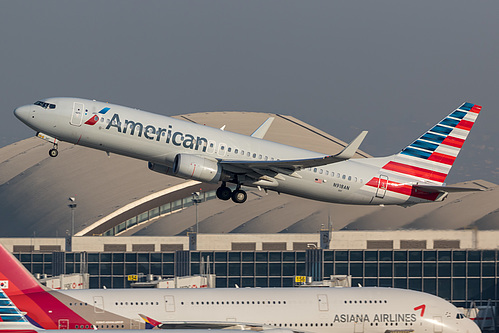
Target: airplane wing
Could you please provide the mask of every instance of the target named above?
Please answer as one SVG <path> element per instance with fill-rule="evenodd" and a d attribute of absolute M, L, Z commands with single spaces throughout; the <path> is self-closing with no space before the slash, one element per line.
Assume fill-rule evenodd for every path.
<path fill-rule="evenodd" d="M 353 157 L 368 132 L 367 131 L 363 131 L 346 147 L 338 154 L 315 158 L 288 160 L 262 161 L 234 160 L 223 160 L 219 162 L 223 165 L 228 165 L 245 170 L 250 169 L 254 170 L 257 169 L 269 169 L 280 173 L 281 171 L 292 172 L 306 168 L 321 166 L 347 160 Z"/>
<path fill-rule="evenodd" d="M 246 330 L 251 329 L 257 329 L 261 330 L 264 328 L 262 324 L 255 324 L 238 322 L 216 321 L 205 321 L 207 322 L 197 321 L 177 321 L 159 322 L 152 319 L 144 315 L 140 315 L 146 322 L 151 323 L 153 327 L 157 327 L 163 329 L 173 329 L 204 330 L 216 330 L 225 329 L 233 327 L 238 327 L 239 330 L 244 329 Z"/>

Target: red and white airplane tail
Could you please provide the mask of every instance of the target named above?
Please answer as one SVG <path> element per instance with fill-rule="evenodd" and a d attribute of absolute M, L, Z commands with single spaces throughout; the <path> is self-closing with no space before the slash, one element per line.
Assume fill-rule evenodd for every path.
<path fill-rule="evenodd" d="M 388 173 L 396 173 L 414 177 L 420 179 L 425 182 L 429 182 L 442 185 L 463 145 L 481 110 L 481 106 L 476 105 L 469 103 L 464 103 L 441 121 L 404 149 L 393 157 L 392 160 L 381 168 Z"/>
<path fill-rule="evenodd" d="M 0 244 L 0 288 L 11 298 L 20 295 L 41 292 L 49 290 L 48 288 L 39 283 L 29 271 L 4 247 Z"/>
<path fill-rule="evenodd" d="M 54 329 L 63 328 L 60 322 L 55 315 L 55 312 L 62 313 L 72 322 L 79 322 L 84 323 L 91 328 L 91 325 L 80 316 L 70 309 L 50 293 L 50 289 L 40 284 L 28 270 L 0 243 L 0 288 L 18 308 L 25 312 L 28 320 L 34 324 L 47 329 Z M 51 306 L 51 310 L 46 309 L 48 304 Z M 39 324 L 44 322 L 44 325 Z"/>
<path fill-rule="evenodd" d="M 475 191 L 479 189 L 444 186 L 445 180 L 481 110 L 481 106 L 470 103 L 463 104 L 413 142 L 399 153 L 385 158 L 373 158 L 371 163 L 378 165 L 381 159 L 380 176 L 372 178 L 366 185 L 401 195 L 409 196 L 418 200 L 440 201 L 444 199 L 449 192 Z"/>

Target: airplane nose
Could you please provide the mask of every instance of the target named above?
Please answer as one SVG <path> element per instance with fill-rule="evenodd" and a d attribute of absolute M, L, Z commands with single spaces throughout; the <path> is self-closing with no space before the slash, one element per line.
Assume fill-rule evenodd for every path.
<path fill-rule="evenodd" d="M 30 109 L 26 106 L 22 106 L 17 108 L 14 111 L 14 115 L 20 120 L 25 123 L 28 121 Z"/>

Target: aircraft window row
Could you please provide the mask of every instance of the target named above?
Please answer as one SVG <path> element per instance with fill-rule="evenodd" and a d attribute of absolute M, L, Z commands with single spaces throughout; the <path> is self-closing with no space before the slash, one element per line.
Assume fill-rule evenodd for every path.
<path fill-rule="evenodd" d="M 159 302 L 130 302 L 130 305 L 129 302 L 115 302 L 115 305 L 122 305 L 120 306 L 126 305 L 124 306 L 133 305 L 159 305 Z"/>
<path fill-rule="evenodd" d="M 75 328 L 78 329 L 78 328 L 82 329 L 86 329 L 93 328 L 88 325 L 75 325 Z"/>
<path fill-rule="evenodd" d="M 334 178 L 336 174 L 336 178 L 351 181 L 358 182 L 359 180 L 357 177 L 349 176 L 342 174 L 333 172 L 329 172 L 329 170 L 325 170 L 321 168 L 308 168 L 309 171 L 313 171 L 315 173 L 321 174 L 325 174 L 326 176 L 330 176 L 329 175 L 333 178 Z M 360 178 L 360 183 L 363 183 L 363 180 L 361 179 Z"/>
<path fill-rule="evenodd" d="M 329 323 L 325 322 L 327 323 L 288 323 L 290 324 L 286 323 L 282 324 L 283 323 L 276 324 L 278 323 L 271 324 L 273 323 L 271 323 L 266 324 L 270 326 L 289 327 L 304 327 L 302 326 L 308 327 L 308 326 L 312 327 L 316 326 L 315 327 L 331 326 L 332 328 L 333 324 L 334 323 Z"/>
<path fill-rule="evenodd" d="M 210 301 L 205 301 L 207 302 L 201 301 L 195 301 L 197 302 L 191 301 L 190 304 L 193 305 L 231 305 L 248 304 L 246 305 L 253 304 L 258 304 L 256 305 L 263 304 L 286 304 L 286 301 Z M 181 305 L 185 304 L 182 300 Z"/>
<path fill-rule="evenodd" d="M 354 300 L 348 300 L 350 301 L 345 300 L 344 303 L 347 304 L 360 304 L 364 303 L 365 304 L 370 303 L 370 304 L 374 303 L 376 304 L 387 303 L 387 300 L 358 300 L 360 301 Z"/>
<path fill-rule="evenodd" d="M 71 306 L 75 305 L 74 306 L 80 305 L 78 306 L 84 306 L 82 305 L 86 306 L 89 304 L 85 303 L 69 303 L 70 307 Z"/>
<path fill-rule="evenodd" d="M 41 101 L 37 101 L 33 104 L 36 105 L 40 106 L 46 109 L 48 108 L 51 109 L 55 109 L 56 107 L 56 105 L 54 104 L 48 103 Z"/>
<path fill-rule="evenodd" d="M 271 161 L 277 160 L 273 157 L 271 157 L 265 156 L 261 154 L 246 152 L 246 156 L 248 157 L 257 158 L 261 160 L 262 159 L 266 161 L 269 160 L 273 160 Z M 239 153 L 243 156 L 245 155 L 245 151 L 243 150 L 239 150 L 238 148 L 234 148 L 234 154 L 239 154 Z M 230 152 L 232 152 L 232 148 L 230 147 L 228 147 L 227 151 Z M 223 147 L 222 145 L 221 150 L 224 150 L 224 146 Z"/>
<path fill-rule="evenodd" d="M 96 328 L 115 328 L 119 329 L 120 328 L 125 328 L 125 325 L 95 325 Z M 78 328 L 78 325 L 76 325 L 76 328 Z M 80 325 L 82 326 L 84 325 Z M 82 328 L 84 327 L 80 327 Z"/>

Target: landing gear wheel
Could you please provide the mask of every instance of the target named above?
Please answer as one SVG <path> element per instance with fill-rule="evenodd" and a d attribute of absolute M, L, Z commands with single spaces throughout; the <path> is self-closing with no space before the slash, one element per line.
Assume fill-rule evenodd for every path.
<path fill-rule="evenodd" d="M 245 191 L 241 190 L 234 190 L 232 194 L 232 200 L 236 203 L 244 203 L 247 199 L 247 194 Z"/>
<path fill-rule="evenodd" d="M 55 148 L 53 148 L 49 150 L 49 156 L 52 157 L 57 157 L 58 155 L 58 150 Z"/>
<path fill-rule="evenodd" d="M 216 197 L 220 199 L 226 201 L 230 199 L 232 195 L 232 192 L 230 188 L 225 186 L 220 186 L 216 191 Z"/>

